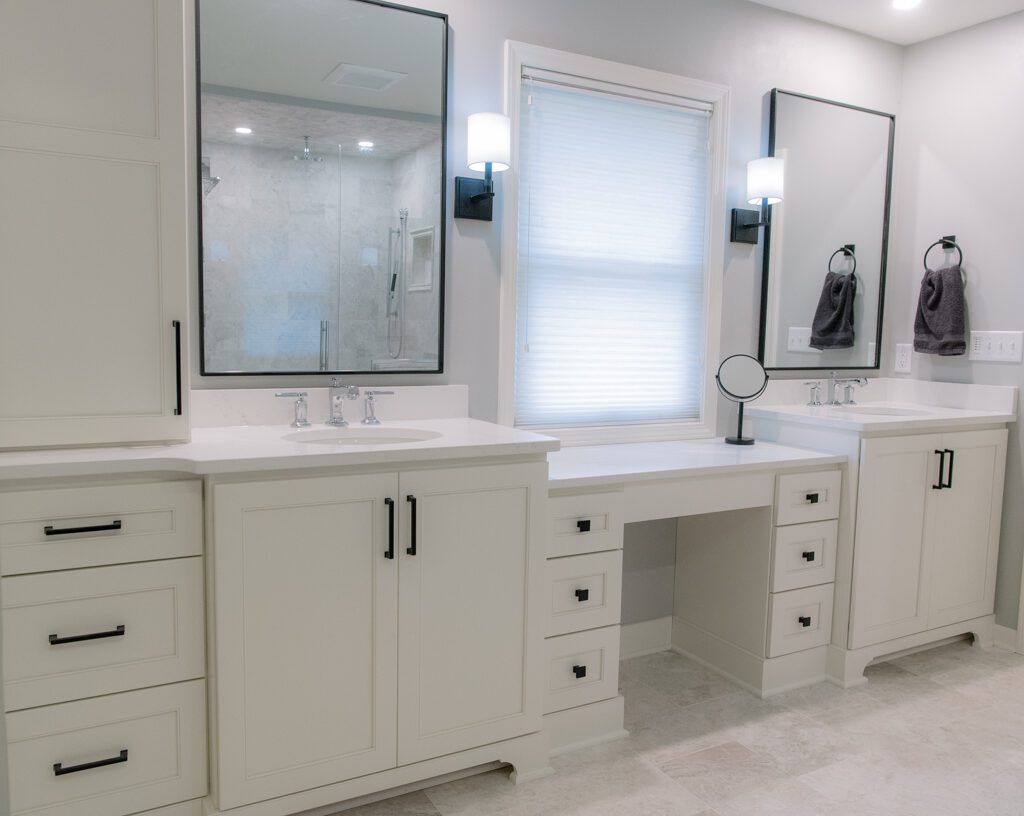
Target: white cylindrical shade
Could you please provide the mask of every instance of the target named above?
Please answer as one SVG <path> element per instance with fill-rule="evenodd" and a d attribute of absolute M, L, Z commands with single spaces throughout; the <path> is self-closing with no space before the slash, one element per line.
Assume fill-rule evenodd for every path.
<path fill-rule="evenodd" d="M 498 113 L 485 112 L 472 114 L 468 118 L 468 132 L 467 153 L 469 170 L 484 171 L 487 163 L 492 164 L 492 170 L 496 172 L 508 170 L 510 166 L 510 121 L 508 117 Z"/>
<path fill-rule="evenodd" d="M 769 157 L 754 160 L 749 162 L 747 168 L 747 199 L 749 204 L 758 204 L 765 200 L 770 204 L 776 204 L 782 202 L 784 198 L 784 162 L 782 158 Z"/>

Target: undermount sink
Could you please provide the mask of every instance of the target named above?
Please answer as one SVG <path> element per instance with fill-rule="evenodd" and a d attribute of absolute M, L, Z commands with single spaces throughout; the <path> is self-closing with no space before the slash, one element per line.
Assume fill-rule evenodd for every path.
<path fill-rule="evenodd" d="M 851 405 L 849 406 L 836 406 L 834 410 L 838 411 L 864 415 L 879 416 L 916 417 L 929 415 L 930 411 L 912 408 L 907 408 L 892 406 L 869 406 Z"/>
<path fill-rule="evenodd" d="M 440 433 L 427 430 L 390 427 L 360 426 L 356 427 L 330 428 L 319 430 L 298 431 L 284 435 L 284 441 L 321 445 L 352 446 L 370 446 L 408 444 L 427 441 L 441 437 Z"/>

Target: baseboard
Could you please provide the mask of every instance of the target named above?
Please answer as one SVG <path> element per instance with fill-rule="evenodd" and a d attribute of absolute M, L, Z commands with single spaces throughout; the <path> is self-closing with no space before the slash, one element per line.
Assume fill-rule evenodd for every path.
<path fill-rule="evenodd" d="M 628 736 L 628 732 L 624 728 L 624 698 L 620 695 L 614 698 L 550 714 L 543 716 L 544 728 L 549 740 L 551 756 L 599 744 Z"/>
<path fill-rule="evenodd" d="M 629 624 L 625 624 L 620 627 L 620 660 L 628 659 L 669 650 L 672 646 L 672 616 Z"/>
<path fill-rule="evenodd" d="M 1016 629 L 995 624 L 993 628 L 994 647 L 1012 652 L 1017 651 L 1018 643 L 1018 633 Z"/>

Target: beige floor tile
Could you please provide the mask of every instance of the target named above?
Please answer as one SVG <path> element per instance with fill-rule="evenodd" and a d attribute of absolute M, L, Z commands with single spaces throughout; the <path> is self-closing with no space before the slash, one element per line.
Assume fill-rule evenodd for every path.
<path fill-rule="evenodd" d="M 733 799 L 782 780 L 785 775 L 771 757 L 754 752 L 737 742 L 730 742 L 697 752 L 670 756 L 664 754 L 656 764 L 665 774 L 681 783 L 685 787 L 720 811 L 723 805 Z"/>
<path fill-rule="evenodd" d="M 340 812 L 337 816 L 439 816 L 439 812 L 431 802 L 425 792 L 419 791 Z"/>

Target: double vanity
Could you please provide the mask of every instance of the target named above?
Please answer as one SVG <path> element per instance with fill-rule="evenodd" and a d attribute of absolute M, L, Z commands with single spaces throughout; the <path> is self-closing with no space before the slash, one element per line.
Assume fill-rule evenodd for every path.
<path fill-rule="evenodd" d="M 775 382 L 755 418 L 759 444 L 741 448 L 707 440 L 560 448 L 555 439 L 467 418 L 464 389 L 433 388 L 432 419 L 410 419 L 418 388 L 399 389 L 376 427 L 327 428 L 318 412 L 311 428 L 287 428 L 269 392 L 248 392 L 248 420 L 275 424 L 197 428 L 190 443 L 144 447 L 25 451 L 0 454 L 0 582 L 6 748 L 11 813 L 283 816 L 502 763 L 512 764 L 517 781 L 550 773 L 549 755 L 623 734 L 623 700 L 618 690 L 623 524 L 661 518 L 679 518 L 672 646 L 763 696 L 826 679 L 852 686 L 872 658 L 970 631 L 989 642 L 1007 421 L 1015 419 L 1013 388 L 976 396 L 997 411 L 900 405 L 899 413 L 804 406 L 782 403 L 796 387 Z M 231 420 L 242 398 L 196 394 L 194 414 Z M 896 405 L 880 380 L 863 391 Z"/>

